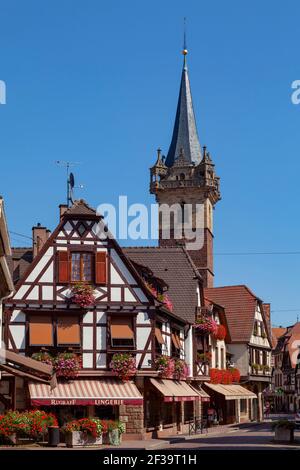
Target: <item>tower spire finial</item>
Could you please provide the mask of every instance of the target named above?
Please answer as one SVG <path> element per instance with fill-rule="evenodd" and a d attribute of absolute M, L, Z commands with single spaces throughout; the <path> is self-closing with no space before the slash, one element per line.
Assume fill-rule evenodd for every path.
<path fill-rule="evenodd" d="M 182 53 L 184 57 L 184 68 L 188 67 L 187 66 L 186 59 L 186 57 L 188 53 L 186 41 L 186 17 L 184 17 L 184 26 L 183 43 L 183 48 Z"/>

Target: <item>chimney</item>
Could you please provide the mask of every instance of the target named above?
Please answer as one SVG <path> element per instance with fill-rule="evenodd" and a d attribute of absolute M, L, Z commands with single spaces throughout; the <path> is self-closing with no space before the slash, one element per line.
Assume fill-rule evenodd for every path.
<path fill-rule="evenodd" d="M 50 235 L 50 230 L 46 229 L 46 227 L 42 227 L 40 223 L 36 223 L 38 224 L 32 228 L 33 240 L 33 258 L 35 258 L 38 253 L 39 253 L 46 242 Z"/>
<path fill-rule="evenodd" d="M 270 303 L 263 303 L 263 307 L 265 315 L 266 321 L 268 328 L 269 332 L 271 332 L 271 308 Z"/>
<path fill-rule="evenodd" d="M 59 207 L 60 220 L 61 220 L 63 216 L 68 209 L 68 205 L 66 204 L 60 204 Z"/>

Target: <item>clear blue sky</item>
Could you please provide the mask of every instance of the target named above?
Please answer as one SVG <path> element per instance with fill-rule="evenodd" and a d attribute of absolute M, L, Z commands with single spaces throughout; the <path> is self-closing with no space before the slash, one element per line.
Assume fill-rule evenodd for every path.
<path fill-rule="evenodd" d="M 5 80 L 7 87 L 7 104 L 0 107 L 0 147 L 1 169 L 0 192 L 5 198 L 7 216 L 10 230 L 31 236 L 31 226 L 39 221 L 53 229 L 58 221 L 57 207 L 65 198 L 65 171 L 53 163 L 57 159 L 83 162 L 74 170 L 78 181 L 86 186 L 76 194 L 95 206 L 102 202 L 116 202 L 119 194 L 127 194 L 130 202 L 154 202 L 148 191 L 148 168 L 154 163 L 156 147 L 161 146 L 166 153 L 170 142 L 178 92 L 182 59 L 182 17 L 188 18 L 189 69 L 200 140 L 210 150 L 221 178 L 222 200 L 215 209 L 215 252 L 300 251 L 298 207 L 299 203 L 300 107 L 291 103 L 291 82 L 300 78 L 299 53 L 299 28 L 300 4 L 296 1 L 285 2 L 224 0 L 200 1 L 152 1 L 117 0 L 113 2 L 66 0 L 38 1 L 0 0 L 0 80 Z M 263 299 L 272 303 L 274 324 L 287 324 L 296 320 L 297 312 L 277 311 L 300 309 L 299 287 L 300 255 L 228 256 L 215 255 L 216 285 L 247 283 Z M 24 245 L 27 241 L 13 235 L 12 245 Z"/>

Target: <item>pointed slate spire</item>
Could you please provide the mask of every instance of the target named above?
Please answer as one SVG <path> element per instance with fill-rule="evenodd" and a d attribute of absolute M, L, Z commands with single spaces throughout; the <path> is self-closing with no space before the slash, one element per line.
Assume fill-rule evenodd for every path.
<path fill-rule="evenodd" d="M 197 165 L 201 160 L 201 148 L 198 137 L 194 112 L 187 66 L 186 56 L 188 52 L 184 44 L 183 54 L 184 58 L 179 97 L 171 144 L 167 156 L 165 164 L 169 167 L 173 166 L 175 162 L 180 156 L 181 149 L 183 149 L 185 158 L 188 163 Z"/>

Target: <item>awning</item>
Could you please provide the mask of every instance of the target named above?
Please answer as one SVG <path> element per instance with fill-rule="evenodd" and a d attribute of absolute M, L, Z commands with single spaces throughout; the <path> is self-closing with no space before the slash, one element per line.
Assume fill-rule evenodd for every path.
<path fill-rule="evenodd" d="M 177 401 L 193 401 L 200 398 L 200 394 L 196 390 L 189 386 L 186 382 L 182 381 L 177 381 L 169 379 L 158 379 L 150 378 L 150 381 L 155 388 L 164 396 L 164 402 Z"/>
<path fill-rule="evenodd" d="M 253 399 L 258 397 L 254 394 L 254 393 L 240 385 L 235 384 L 229 385 L 206 383 L 205 382 L 205 386 L 209 389 L 224 396 L 225 400 L 246 399 Z"/>
<path fill-rule="evenodd" d="M 197 385 L 192 384 L 191 387 L 196 390 L 196 391 L 200 396 L 202 402 L 208 402 L 210 401 L 210 397 L 208 393 L 207 393 L 201 388 Z"/>
<path fill-rule="evenodd" d="M 51 391 L 49 386 L 44 384 L 40 384 L 29 382 L 29 391 L 32 406 L 37 406 L 50 405 L 54 406 L 81 405 L 120 405 L 125 404 L 139 405 L 143 403 L 143 398 L 136 386 L 133 382 L 123 382 L 117 379 L 105 378 L 96 380 L 75 380 L 71 382 L 58 383 L 56 388 Z"/>

